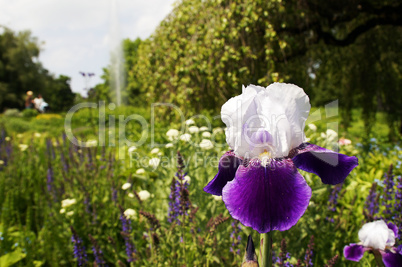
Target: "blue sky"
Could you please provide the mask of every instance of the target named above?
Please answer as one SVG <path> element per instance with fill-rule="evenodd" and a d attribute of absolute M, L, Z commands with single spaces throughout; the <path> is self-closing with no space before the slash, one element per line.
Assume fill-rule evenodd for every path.
<path fill-rule="evenodd" d="M 127 38 L 134 39 L 138 37 L 142 39 L 149 37 L 160 23 L 173 9 L 176 0 L 41 0 L 0 0 L 0 24 L 8 27 L 15 31 L 30 30 L 33 36 L 37 37 L 41 43 L 42 52 L 39 59 L 49 71 L 56 75 L 64 74 L 72 78 L 71 85 L 73 91 L 84 94 L 85 82 L 79 71 L 96 73 L 89 83 L 93 86 L 101 81 L 102 68 L 109 64 L 109 60 L 111 41 L 111 36 L 117 36 L 111 31 L 112 17 L 118 17 L 118 36 L 123 39 Z M 115 15 L 113 15 L 113 1 L 117 6 Z"/>

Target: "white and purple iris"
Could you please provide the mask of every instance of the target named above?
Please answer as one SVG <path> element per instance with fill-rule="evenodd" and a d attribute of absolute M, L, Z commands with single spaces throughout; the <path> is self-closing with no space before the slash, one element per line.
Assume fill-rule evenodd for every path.
<path fill-rule="evenodd" d="M 266 88 L 252 85 L 244 88 L 241 95 L 231 98 L 222 106 L 221 115 L 223 122 L 227 125 L 226 140 L 232 150 L 225 153 L 220 159 L 218 173 L 208 184 L 204 189 L 206 193 L 221 196 L 232 217 L 247 226 L 251 227 L 261 233 L 265 233 L 275 230 L 284 231 L 296 224 L 307 208 L 311 197 L 311 189 L 296 168 L 317 174 L 325 184 L 337 184 L 343 182 L 353 168 L 358 165 L 357 157 L 351 157 L 305 142 L 306 138 L 304 132 L 305 123 L 310 110 L 309 98 L 302 89 L 295 85 L 290 84 L 274 83 Z"/>
<path fill-rule="evenodd" d="M 383 263 L 387 267 L 391 267 L 402 266 L 402 245 L 397 248 L 393 247 L 395 244 L 395 239 L 398 234 L 398 228 L 394 224 L 390 223 L 386 224 L 383 220 L 379 220 L 373 222 L 367 223 L 360 229 L 358 235 L 361 242 L 357 244 L 350 244 L 349 246 L 345 246 L 344 251 L 344 255 L 346 259 L 357 262 L 361 260 L 363 256 L 366 251 L 377 251 L 382 258 Z"/>

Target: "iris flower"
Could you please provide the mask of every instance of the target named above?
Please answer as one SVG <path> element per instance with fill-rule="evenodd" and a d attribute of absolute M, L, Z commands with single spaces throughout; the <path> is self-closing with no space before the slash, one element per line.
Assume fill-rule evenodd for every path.
<path fill-rule="evenodd" d="M 395 238 L 398 234 L 398 228 L 394 224 L 390 223 L 386 224 L 382 219 L 374 222 L 367 223 L 360 229 L 358 235 L 361 242 L 357 244 L 350 244 L 349 246 L 345 246 L 344 253 L 345 258 L 349 260 L 358 262 L 363 256 L 366 251 L 372 251 L 376 255 L 380 255 L 385 266 L 388 267 L 402 266 L 402 245 L 397 248 L 393 247 L 395 243 Z"/>
<path fill-rule="evenodd" d="M 266 88 L 250 85 L 244 89 L 241 95 L 231 98 L 222 106 L 221 117 L 226 126 L 226 140 L 231 149 L 221 157 L 217 174 L 204 189 L 205 192 L 222 197 L 227 209 L 233 218 L 261 233 L 265 233 L 275 230 L 284 231 L 294 226 L 304 213 L 308 206 L 312 193 L 311 189 L 296 168 L 317 174 L 325 184 L 335 184 L 342 183 L 353 168 L 358 165 L 357 157 L 350 157 L 306 142 L 304 131 L 305 123 L 311 108 L 308 97 L 300 87 L 290 84 L 274 83 Z"/>

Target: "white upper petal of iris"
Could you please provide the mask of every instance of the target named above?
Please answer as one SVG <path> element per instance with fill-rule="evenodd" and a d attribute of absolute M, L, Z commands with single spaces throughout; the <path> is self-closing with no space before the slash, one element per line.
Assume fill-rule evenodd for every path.
<path fill-rule="evenodd" d="M 301 88 L 293 84 L 275 83 L 265 88 L 259 86 L 251 85 L 244 87 L 241 95 L 229 99 L 222 107 L 221 113 L 222 121 L 227 125 L 226 134 L 226 141 L 238 156 L 247 157 L 256 157 L 265 152 L 269 152 L 272 157 L 283 157 L 288 156 L 290 150 L 298 146 L 305 141 L 304 127 L 311 107 L 309 102 L 309 98 Z"/>
<path fill-rule="evenodd" d="M 359 239 L 363 246 L 375 249 L 379 249 L 383 250 L 387 247 L 392 247 L 395 243 L 395 235 L 393 231 L 389 229 L 386 223 L 382 220 L 376 221 L 364 224 L 362 228 L 358 232 Z"/>

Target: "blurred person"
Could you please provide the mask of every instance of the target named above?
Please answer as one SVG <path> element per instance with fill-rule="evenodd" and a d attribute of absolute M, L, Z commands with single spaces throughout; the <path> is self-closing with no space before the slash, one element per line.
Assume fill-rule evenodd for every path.
<path fill-rule="evenodd" d="M 25 101 L 25 108 L 27 109 L 29 109 L 33 108 L 33 102 L 32 98 L 33 96 L 33 92 L 31 91 L 27 91 L 26 96 L 27 94 Z"/>
<path fill-rule="evenodd" d="M 33 101 L 35 109 L 37 109 L 39 111 L 41 105 L 43 101 L 43 99 L 41 95 L 42 94 L 37 94 L 39 95 L 35 98 L 34 99 Z"/>
<path fill-rule="evenodd" d="M 38 96 L 33 100 L 35 107 L 40 113 L 44 113 L 46 110 L 48 106 L 48 103 L 45 102 L 41 95 L 42 94 L 38 94 Z"/>

